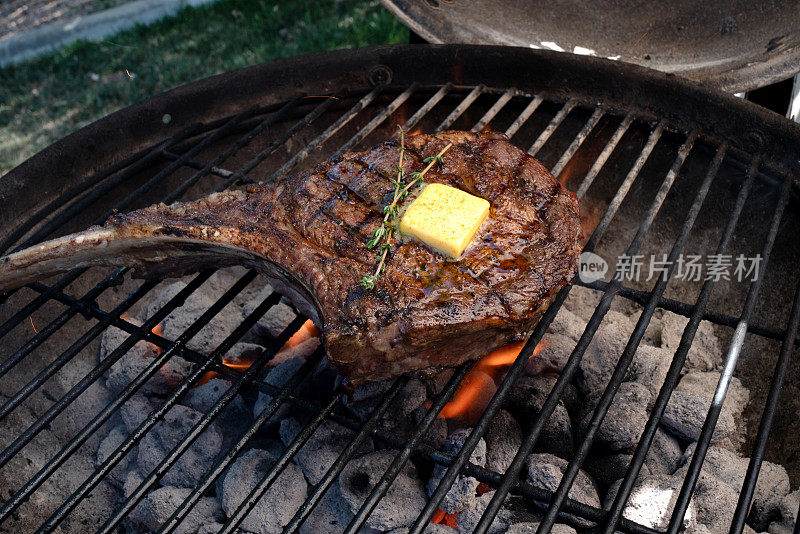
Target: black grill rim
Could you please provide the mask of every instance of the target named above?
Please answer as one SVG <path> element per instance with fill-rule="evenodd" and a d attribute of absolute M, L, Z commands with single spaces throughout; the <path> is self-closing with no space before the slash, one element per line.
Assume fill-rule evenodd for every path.
<path fill-rule="evenodd" d="M 238 70 L 193 82 L 160 94 L 98 120 L 46 148 L 2 177 L 0 204 L 13 207 L 0 213 L 0 242 L 5 241 L 20 214 L 33 212 L 56 200 L 63 191 L 96 172 L 109 172 L 153 145 L 182 133 L 187 136 L 199 121 L 207 123 L 222 120 L 252 107 L 274 109 L 269 103 L 289 100 L 298 94 L 336 94 L 357 87 L 370 87 L 382 82 L 407 87 L 416 82 L 422 85 L 440 85 L 445 78 L 460 86 L 515 87 L 530 94 L 543 93 L 555 100 L 602 94 L 602 104 L 610 109 L 636 109 L 642 114 L 665 120 L 672 126 L 685 131 L 699 126 L 708 135 L 729 141 L 731 146 L 752 154 L 768 148 L 773 172 L 795 174 L 798 163 L 792 155 L 800 142 L 800 126 L 752 103 L 672 75 L 620 62 L 591 57 L 522 48 L 480 45 L 393 45 L 319 53 L 280 60 Z M 172 120 L 166 125 L 162 118 L 168 114 Z"/>

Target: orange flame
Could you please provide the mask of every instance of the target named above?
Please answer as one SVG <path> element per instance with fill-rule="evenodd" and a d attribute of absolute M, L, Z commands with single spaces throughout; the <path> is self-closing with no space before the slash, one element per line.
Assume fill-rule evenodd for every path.
<path fill-rule="evenodd" d="M 479 361 L 476 367 L 480 368 L 486 372 L 488 370 L 493 370 L 500 367 L 512 364 L 521 351 L 524 345 L 522 342 L 515 342 L 499 348 L 485 356 L 482 360 Z"/>
<path fill-rule="evenodd" d="M 525 344 L 521 342 L 516 342 L 508 344 L 493 351 L 480 360 L 467 374 L 453 397 L 443 408 L 438 417 L 447 419 L 454 418 L 464 419 L 467 423 L 473 422 L 478 418 L 496 390 L 496 383 L 501 380 L 506 368 L 514 362 Z M 535 348 L 531 357 L 537 355 L 544 347 L 544 343 L 539 343 Z"/>
<path fill-rule="evenodd" d="M 151 330 L 152 333 L 160 337 L 163 337 L 164 329 L 162 324 L 158 322 Z M 160 354 L 164 351 L 161 347 L 154 345 L 157 354 Z"/>
<path fill-rule="evenodd" d="M 252 365 L 253 361 L 229 361 L 223 359 L 222 364 L 232 369 L 239 370 L 246 370 Z"/>
<path fill-rule="evenodd" d="M 490 376 L 483 372 L 473 368 L 465 377 L 452 399 L 443 408 L 438 417 L 449 419 L 452 418 L 460 418 L 471 420 L 472 411 L 476 408 L 481 411 L 488 402 L 486 392 L 494 393 L 495 387 L 495 382 Z M 483 406 L 478 405 L 479 401 Z"/>
<path fill-rule="evenodd" d="M 291 348 L 295 347 L 308 340 L 309 339 L 320 336 L 320 331 L 311 320 L 307 320 L 286 342 L 281 348 L 279 352 Z"/>
<path fill-rule="evenodd" d="M 441 509 L 437 509 L 437 510 L 432 517 L 431 522 L 445 525 L 450 527 L 457 528 L 457 514 L 449 514 Z"/>

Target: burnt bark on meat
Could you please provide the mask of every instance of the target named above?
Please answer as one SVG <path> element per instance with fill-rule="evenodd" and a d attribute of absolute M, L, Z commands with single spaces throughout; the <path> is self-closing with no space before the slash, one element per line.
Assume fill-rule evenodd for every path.
<path fill-rule="evenodd" d="M 582 238 L 577 200 L 535 159 L 511 144 L 503 134 L 450 131 L 432 135 L 417 135 L 406 139 L 405 173 L 422 170 L 424 158 L 434 155 L 449 142 L 453 143 L 443 162 L 427 173 L 426 181 L 448 184 L 490 201 L 490 213 L 459 260 L 451 260 L 412 240 L 396 244 L 374 289 L 361 288 L 360 279 L 375 269 L 375 254 L 365 246 L 372 232 L 382 223 L 383 207 L 392 201 L 391 177 L 398 162 L 397 142 L 389 141 L 363 152 L 349 153 L 277 184 L 217 193 L 195 202 L 158 205 L 112 217 L 105 225 L 39 245 L 0 259 L 0 292 L 76 267 L 99 265 L 134 265 L 143 276 L 176 276 L 210 266 L 241 264 L 256 268 L 289 297 L 321 327 L 330 363 L 354 384 L 391 377 L 405 372 L 457 365 L 527 334 L 558 292 L 576 273 Z"/>

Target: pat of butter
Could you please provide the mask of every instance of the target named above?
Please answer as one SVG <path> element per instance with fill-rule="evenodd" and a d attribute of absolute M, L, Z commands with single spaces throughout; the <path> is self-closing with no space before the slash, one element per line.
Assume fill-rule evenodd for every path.
<path fill-rule="evenodd" d="M 442 253 L 455 258 L 459 257 L 473 238 L 478 228 L 488 214 L 490 205 L 488 201 L 447 185 L 432 182 L 426 186 L 422 192 L 407 209 L 400 222 L 400 231 L 405 236 L 413 237 Z"/>

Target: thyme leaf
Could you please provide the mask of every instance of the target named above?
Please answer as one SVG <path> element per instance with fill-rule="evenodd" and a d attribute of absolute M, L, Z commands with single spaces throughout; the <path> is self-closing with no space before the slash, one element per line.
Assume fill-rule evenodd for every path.
<path fill-rule="evenodd" d="M 386 266 L 386 260 L 392 249 L 391 238 L 396 233 L 399 226 L 397 219 L 399 208 L 399 203 L 406 198 L 411 187 L 424 183 L 424 175 L 436 164 L 444 163 L 443 155 L 453 144 L 449 143 L 435 156 L 427 157 L 422 160 L 428 165 L 420 172 L 412 172 L 409 176 L 411 180 L 407 185 L 404 180 L 403 162 L 406 150 L 405 143 L 405 131 L 400 127 L 399 132 L 400 136 L 399 161 L 395 169 L 397 176 L 391 180 L 394 187 L 393 201 L 383 208 L 384 217 L 381 226 L 375 229 L 367 243 L 367 248 L 372 249 L 377 248 L 376 259 L 378 263 L 373 275 L 366 275 L 360 280 L 360 285 L 369 291 L 374 288 Z"/>

